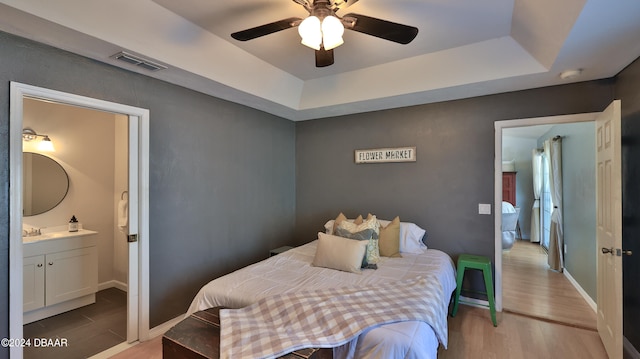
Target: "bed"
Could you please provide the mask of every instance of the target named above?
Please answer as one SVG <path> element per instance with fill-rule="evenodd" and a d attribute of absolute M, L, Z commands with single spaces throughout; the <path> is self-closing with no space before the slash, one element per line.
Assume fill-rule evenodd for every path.
<path fill-rule="evenodd" d="M 357 274 L 312 265 L 318 244 L 318 239 L 211 281 L 198 291 L 186 315 L 213 307 L 241 308 L 248 306 L 264 298 L 285 293 L 319 289 L 375 285 L 412 279 L 425 275 L 434 276 L 442 287 L 447 307 L 451 294 L 455 289 L 455 267 L 450 257 L 442 251 L 426 248 L 420 253 L 402 253 L 402 258 L 381 257 L 376 270 L 366 269 Z M 404 321 L 368 328 L 353 340 L 334 348 L 334 358 L 436 358 L 439 341 L 431 326 L 421 321 Z"/>

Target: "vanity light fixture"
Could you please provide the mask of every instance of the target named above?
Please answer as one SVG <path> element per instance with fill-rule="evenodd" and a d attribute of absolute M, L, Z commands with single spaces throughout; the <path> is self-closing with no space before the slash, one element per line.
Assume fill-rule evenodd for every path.
<path fill-rule="evenodd" d="M 54 152 L 55 149 L 51 140 L 48 135 L 38 134 L 30 128 L 24 128 L 22 132 L 23 141 L 27 141 L 27 142 L 35 140 L 39 137 L 42 137 L 42 140 L 37 144 L 37 149 L 44 152 Z"/>

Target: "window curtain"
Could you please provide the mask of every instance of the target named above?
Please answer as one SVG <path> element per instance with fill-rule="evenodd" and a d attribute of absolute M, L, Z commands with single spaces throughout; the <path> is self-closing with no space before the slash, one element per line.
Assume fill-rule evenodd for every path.
<path fill-rule="evenodd" d="M 540 149 L 533 149 L 532 154 L 533 187 L 534 200 L 531 213 L 531 227 L 530 241 L 538 244 L 541 240 L 540 225 L 540 197 L 542 189 L 542 154 Z"/>
<path fill-rule="evenodd" d="M 551 222 L 548 257 L 548 263 L 551 269 L 562 272 L 564 266 L 563 249 L 564 245 L 563 236 L 562 203 L 562 139 L 559 135 L 550 140 L 545 141 L 545 151 L 547 148 L 547 142 L 549 142 L 548 146 L 550 155 L 550 171 L 549 171 L 551 195 L 554 206 L 551 216 Z"/>

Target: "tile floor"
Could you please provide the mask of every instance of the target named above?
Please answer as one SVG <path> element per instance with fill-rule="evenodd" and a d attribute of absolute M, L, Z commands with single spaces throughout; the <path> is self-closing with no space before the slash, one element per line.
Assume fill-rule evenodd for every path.
<path fill-rule="evenodd" d="M 126 293 L 116 288 L 110 288 L 97 292 L 96 297 L 96 303 L 32 323 L 24 325 L 24 338 L 67 339 L 68 347 L 58 347 L 40 348 L 31 347 L 24 350 L 24 359 L 51 358 L 86 358 L 126 341 Z"/>

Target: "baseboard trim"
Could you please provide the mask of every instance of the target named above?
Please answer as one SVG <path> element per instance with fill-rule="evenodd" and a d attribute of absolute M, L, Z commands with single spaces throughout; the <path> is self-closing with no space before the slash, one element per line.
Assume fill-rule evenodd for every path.
<path fill-rule="evenodd" d="M 46 318 L 82 307 L 96 302 L 96 297 L 95 292 L 84 296 L 65 301 L 26 312 L 23 315 L 23 323 L 27 324 Z"/>
<path fill-rule="evenodd" d="M 149 339 L 151 339 L 164 334 L 167 331 L 177 324 L 185 318 L 186 313 L 178 316 L 170 320 L 151 329 L 150 328 L 149 335 Z"/>
<path fill-rule="evenodd" d="M 489 310 L 489 304 L 488 300 L 484 300 L 473 298 L 468 297 L 460 295 L 459 302 L 461 304 L 463 304 L 475 307 L 483 308 Z"/>
<path fill-rule="evenodd" d="M 595 301 L 588 295 L 580 285 L 570 274 L 566 268 L 564 268 L 563 272 L 565 276 L 569 281 L 576 289 L 583 298 L 592 309 L 593 311 L 597 313 L 597 305 Z"/>
<path fill-rule="evenodd" d="M 110 288 L 114 288 L 114 287 L 125 292 L 129 291 L 128 290 L 128 286 L 127 284 L 120 281 L 115 280 L 112 280 L 104 282 L 98 284 L 98 291 Z"/>

